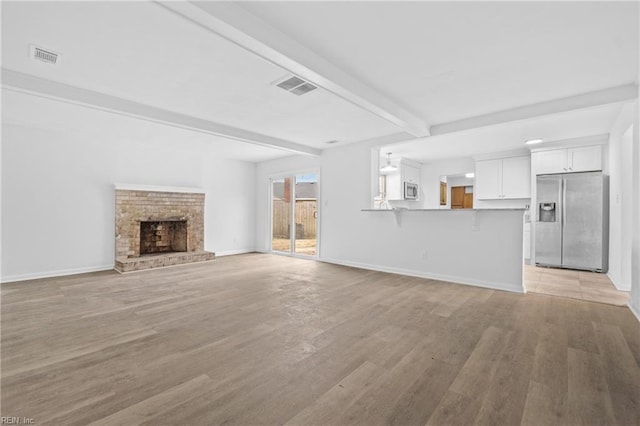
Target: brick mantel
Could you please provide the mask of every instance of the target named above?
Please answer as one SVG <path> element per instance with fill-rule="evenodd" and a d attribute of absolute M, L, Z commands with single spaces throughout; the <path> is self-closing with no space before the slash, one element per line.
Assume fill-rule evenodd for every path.
<path fill-rule="evenodd" d="M 203 194 L 205 193 L 203 189 L 194 187 L 160 186 L 152 185 L 137 184 L 119 183 L 115 183 L 113 187 L 117 190 L 144 191 L 149 192 L 157 192 L 180 193 L 196 193 Z"/>

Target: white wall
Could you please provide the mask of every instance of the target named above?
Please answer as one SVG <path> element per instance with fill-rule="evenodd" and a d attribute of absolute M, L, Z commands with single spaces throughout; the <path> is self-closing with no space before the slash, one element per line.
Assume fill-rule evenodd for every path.
<path fill-rule="evenodd" d="M 9 281 L 112 268 L 114 260 L 114 182 L 167 186 L 199 187 L 205 191 L 205 249 L 221 254 L 254 250 L 255 198 L 255 164 L 221 158 L 205 143 L 187 141 L 186 130 L 167 128 L 162 125 L 54 101 L 21 95 L 20 101 L 28 106 L 33 102 L 33 115 L 28 117 L 5 115 L 7 108 L 3 109 L 2 145 L 2 281 Z M 48 112 L 47 117 L 36 115 Z"/>
<path fill-rule="evenodd" d="M 629 306 L 640 321 L 640 109 L 637 99 L 635 103 L 632 147 L 633 168 L 632 183 L 633 190 L 631 211 L 632 219 L 632 239 L 631 292 Z"/>
<path fill-rule="evenodd" d="M 611 130 L 609 144 L 610 202 L 609 277 L 618 289 L 630 290 L 629 306 L 640 321 L 640 141 L 640 112 L 637 101 L 624 105 Z"/>
<path fill-rule="evenodd" d="M 475 171 L 475 161 L 470 158 L 460 158 L 440 161 L 423 165 L 421 169 L 421 185 L 423 204 L 423 208 L 430 209 L 437 209 L 441 208 L 440 204 L 440 177 L 444 175 L 459 175 Z M 450 186 L 448 183 L 447 188 L 447 201 L 449 206 L 450 200 Z M 442 208 L 449 208 L 446 206 L 442 206 Z"/>
<path fill-rule="evenodd" d="M 468 178 L 463 176 L 464 177 L 452 177 L 448 178 L 448 185 L 449 187 L 470 186 L 474 186 L 476 181 L 472 178 Z M 449 194 L 450 196 L 450 192 L 449 190 Z"/>
<path fill-rule="evenodd" d="M 202 187 L 206 190 L 205 203 L 205 250 L 215 252 L 217 256 L 221 256 L 255 251 L 255 221 L 257 215 L 255 201 L 255 164 L 247 162 L 221 158 L 211 152 L 203 156 L 204 167 L 202 181 Z"/>
<path fill-rule="evenodd" d="M 634 106 L 632 102 L 622 108 L 614 124 L 610 133 L 608 148 L 608 161 L 610 195 L 609 204 L 610 208 L 609 229 L 609 267 L 608 276 L 618 289 L 627 291 L 631 290 L 631 262 L 632 240 L 632 208 L 633 194 L 632 181 L 633 159 L 632 145 L 633 133 L 633 118 Z"/>
<path fill-rule="evenodd" d="M 269 212 L 268 179 L 270 175 L 316 168 L 321 172 L 320 195 L 320 260 L 380 270 L 516 291 L 522 291 L 522 211 L 479 212 L 474 226 L 474 211 L 456 211 L 402 212 L 400 218 L 401 226 L 397 226 L 393 211 L 363 212 L 370 204 L 371 148 L 367 143 L 360 143 L 325 150 L 320 158 L 293 157 L 258 164 L 256 172 L 257 211 Z M 266 213 L 261 213 L 256 220 L 257 248 L 266 251 L 269 247 L 269 226 Z M 442 171 L 438 170 L 433 175 L 437 187 Z M 435 203 L 440 199 L 436 193 Z"/>

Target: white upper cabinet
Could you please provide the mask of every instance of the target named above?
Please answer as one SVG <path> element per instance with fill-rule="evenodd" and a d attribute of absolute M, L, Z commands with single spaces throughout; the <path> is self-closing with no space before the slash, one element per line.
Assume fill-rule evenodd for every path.
<path fill-rule="evenodd" d="M 557 149 L 559 150 L 541 151 L 532 153 L 532 161 L 534 165 L 535 174 L 538 175 L 542 174 L 563 173 L 567 171 L 567 149 Z"/>
<path fill-rule="evenodd" d="M 560 173 L 565 173 L 602 170 L 602 145 L 589 146 L 532 152 L 532 158 L 536 175 Z"/>
<path fill-rule="evenodd" d="M 476 162 L 475 181 L 475 187 L 476 197 L 479 199 L 496 199 L 501 198 L 501 162 L 500 158 L 495 160 L 484 160 Z"/>
<path fill-rule="evenodd" d="M 387 200 L 392 201 L 404 200 L 404 183 L 406 182 L 418 184 L 420 183 L 420 168 L 412 162 L 410 164 L 409 160 L 402 159 L 397 163 L 398 170 L 387 174 L 386 182 L 387 188 Z"/>
<path fill-rule="evenodd" d="M 418 184 L 420 180 L 420 168 L 405 163 L 401 165 L 401 173 L 403 182 L 407 182 L 414 183 Z"/>
<path fill-rule="evenodd" d="M 475 188 L 477 199 L 518 199 L 530 197 L 531 181 L 530 157 L 526 156 L 518 156 L 505 158 L 486 160 L 480 160 L 476 162 Z"/>
<path fill-rule="evenodd" d="M 568 167 L 570 172 L 593 171 L 602 170 L 602 145 L 596 145 L 594 146 L 590 146 L 568 149 L 567 152 Z"/>
<path fill-rule="evenodd" d="M 509 199 L 515 199 L 530 198 L 531 194 L 531 160 L 529 156 L 519 156 L 519 157 L 502 158 L 502 198 Z"/>

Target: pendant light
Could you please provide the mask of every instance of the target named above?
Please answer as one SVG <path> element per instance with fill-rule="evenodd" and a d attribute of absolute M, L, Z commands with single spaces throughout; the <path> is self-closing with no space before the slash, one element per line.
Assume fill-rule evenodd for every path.
<path fill-rule="evenodd" d="M 386 165 L 381 168 L 380 171 L 383 172 L 391 172 L 397 170 L 397 166 L 391 164 L 390 155 L 391 157 L 391 152 L 388 152 L 387 155 L 387 160 Z"/>

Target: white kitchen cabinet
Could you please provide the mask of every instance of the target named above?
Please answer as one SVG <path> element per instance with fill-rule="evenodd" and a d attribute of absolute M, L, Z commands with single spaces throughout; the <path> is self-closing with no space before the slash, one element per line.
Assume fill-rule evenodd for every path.
<path fill-rule="evenodd" d="M 475 181 L 475 190 L 477 199 L 496 199 L 500 198 L 501 192 L 501 159 L 496 159 L 494 160 L 484 160 L 476 162 Z"/>
<path fill-rule="evenodd" d="M 387 174 L 387 200 L 391 201 L 404 200 L 404 182 L 408 182 L 418 184 L 420 183 L 420 168 L 412 163 L 408 163 L 406 159 L 400 159 L 398 166 L 398 170 L 392 173 Z"/>
<path fill-rule="evenodd" d="M 407 182 L 414 183 L 418 184 L 420 180 L 420 171 L 419 167 L 416 167 L 412 165 L 406 164 L 401 164 L 401 170 L 402 178 L 403 182 Z"/>
<path fill-rule="evenodd" d="M 531 258 L 531 224 L 530 222 L 524 223 L 523 228 L 523 256 L 525 261 L 529 261 Z"/>
<path fill-rule="evenodd" d="M 507 199 L 517 199 L 530 198 L 531 194 L 531 160 L 529 156 L 520 156 L 516 157 L 511 157 L 502 159 L 502 198 Z"/>
<path fill-rule="evenodd" d="M 568 149 L 567 152 L 568 167 L 570 172 L 595 171 L 602 170 L 602 145 L 596 145 L 594 146 L 588 146 Z"/>
<path fill-rule="evenodd" d="M 602 145 L 589 146 L 541 151 L 532 152 L 532 158 L 536 175 L 546 174 L 565 173 L 602 170 Z"/>
<path fill-rule="evenodd" d="M 535 174 L 538 175 L 542 174 L 563 173 L 567 171 L 567 149 L 559 149 L 557 150 L 541 151 L 532 153 L 532 161 L 534 165 Z"/>
<path fill-rule="evenodd" d="M 475 189 L 477 199 L 516 199 L 529 198 L 531 185 L 530 182 L 530 157 L 526 156 L 519 156 L 505 158 L 486 160 L 480 160 L 476 162 Z"/>

